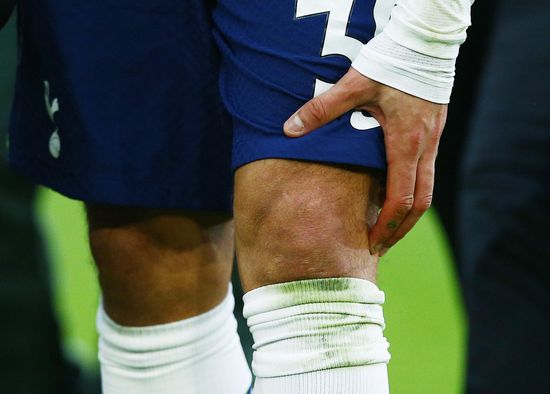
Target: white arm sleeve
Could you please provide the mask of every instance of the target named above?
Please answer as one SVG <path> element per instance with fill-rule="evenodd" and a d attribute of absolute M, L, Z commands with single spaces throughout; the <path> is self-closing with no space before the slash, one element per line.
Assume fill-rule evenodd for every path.
<path fill-rule="evenodd" d="M 397 0 L 391 12 L 391 18 L 380 33 L 373 38 L 368 44 L 364 45 L 352 65 L 358 71 L 372 79 L 405 92 L 432 102 L 444 104 L 449 102 L 454 78 L 454 70 L 459 48 L 466 38 L 466 30 L 470 23 L 470 9 L 474 0 Z M 378 0 L 375 7 L 388 9 L 388 0 Z M 377 24 L 383 23 L 378 18 Z M 377 25 L 377 33 L 381 30 Z"/>

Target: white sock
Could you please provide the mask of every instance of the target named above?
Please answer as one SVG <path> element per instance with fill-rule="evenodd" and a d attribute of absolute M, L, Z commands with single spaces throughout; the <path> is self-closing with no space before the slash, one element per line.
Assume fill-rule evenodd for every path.
<path fill-rule="evenodd" d="M 103 394 L 245 394 L 251 383 L 251 376 L 236 329 L 237 324 L 233 314 L 234 301 L 230 286 L 228 294 L 224 301 L 212 310 L 195 317 L 172 323 L 146 327 L 123 327 L 112 321 L 100 306 L 97 317 L 97 327 L 100 335 L 99 344 L 99 356 L 103 390 Z"/>
<path fill-rule="evenodd" d="M 384 394 L 389 392 L 386 364 L 389 360 L 388 343 L 383 335 L 384 323 L 382 308 L 384 294 L 370 281 L 351 278 L 330 278 L 290 282 L 261 287 L 244 295 L 244 313 L 254 339 L 253 373 L 257 376 L 253 394 Z"/>

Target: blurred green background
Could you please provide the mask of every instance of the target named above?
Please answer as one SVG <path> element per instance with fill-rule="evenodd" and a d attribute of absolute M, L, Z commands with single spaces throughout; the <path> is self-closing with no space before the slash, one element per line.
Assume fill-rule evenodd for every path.
<path fill-rule="evenodd" d="M 448 245 L 436 214 L 433 210 L 424 217 L 411 234 L 385 256 L 380 266 L 379 285 L 386 293 L 385 315 L 387 324 L 386 333 L 391 345 L 392 360 L 389 365 L 391 390 L 395 394 L 452 394 L 461 392 L 464 369 L 465 324 L 462 306 Z M 36 211 L 48 249 L 51 265 L 50 275 L 56 311 L 63 336 L 63 344 L 66 354 L 90 373 L 97 373 L 96 338 L 94 323 L 95 311 L 99 298 L 95 271 L 86 241 L 86 229 L 82 204 L 68 199 L 42 188 L 36 201 Z M 0 77 L 13 79 L 15 56 L 14 49 L 15 38 L 13 22 L 6 31 L 0 32 Z M 0 113 L 6 112 L 10 91 L 1 91 L 0 96 Z M 5 129 L 6 117 L 0 117 L 0 132 Z"/>
<path fill-rule="evenodd" d="M 465 336 L 465 326 L 461 300 L 447 243 L 435 211 L 431 210 L 425 216 L 411 233 L 384 257 L 380 266 L 379 284 L 386 294 L 385 315 L 392 359 L 389 365 L 392 393 L 421 394 L 452 394 L 461 392 L 463 375 Z M 50 252 L 55 303 L 58 312 L 67 353 L 89 370 L 96 369 L 96 336 L 94 326 L 95 309 L 99 298 L 93 264 L 86 241 L 86 231 L 82 204 L 43 189 L 39 194 L 37 210 Z"/>

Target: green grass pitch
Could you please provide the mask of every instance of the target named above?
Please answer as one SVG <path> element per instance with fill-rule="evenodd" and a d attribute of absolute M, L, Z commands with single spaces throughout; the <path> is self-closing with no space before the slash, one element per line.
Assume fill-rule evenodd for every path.
<path fill-rule="evenodd" d="M 397 394 L 459 394 L 462 390 L 465 332 L 465 325 L 460 296 L 447 244 L 435 213 L 431 210 L 407 237 L 384 257 L 380 266 L 379 284 L 386 294 L 385 315 L 392 359 L 389 365 L 391 393 Z M 96 337 L 94 325 L 95 311 L 99 297 L 94 268 L 86 242 L 86 231 L 82 204 L 42 189 L 37 202 L 40 221 L 48 244 L 52 263 L 52 280 L 54 284 L 54 298 L 67 353 L 89 371 L 96 370 Z"/>

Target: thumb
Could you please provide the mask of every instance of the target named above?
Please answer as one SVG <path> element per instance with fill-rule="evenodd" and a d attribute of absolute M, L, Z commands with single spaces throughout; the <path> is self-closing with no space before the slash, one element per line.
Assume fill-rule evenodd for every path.
<path fill-rule="evenodd" d="M 305 104 L 285 122 L 283 128 L 285 134 L 289 137 L 300 137 L 326 124 L 352 109 L 356 106 L 353 99 L 353 95 L 339 82 L 322 94 L 312 99 Z"/>

